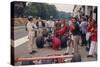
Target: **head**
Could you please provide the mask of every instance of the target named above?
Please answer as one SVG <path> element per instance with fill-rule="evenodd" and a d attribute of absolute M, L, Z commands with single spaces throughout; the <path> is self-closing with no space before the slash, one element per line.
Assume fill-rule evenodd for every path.
<path fill-rule="evenodd" d="M 84 15 L 82 18 L 82 21 L 86 21 L 86 17 Z"/>
<path fill-rule="evenodd" d="M 65 23 L 66 21 L 66 19 L 63 19 L 62 22 Z"/>
<path fill-rule="evenodd" d="M 74 17 L 72 17 L 71 21 L 72 19 L 72 23 L 74 23 L 78 20 Z"/>
<path fill-rule="evenodd" d="M 41 21 L 41 18 L 39 16 L 38 21 Z"/>
<path fill-rule="evenodd" d="M 93 26 L 95 22 L 93 19 L 90 23 L 89 21 L 90 25 L 92 25 Z"/>
<path fill-rule="evenodd" d="M 32 16 L 28 16 L 28 21 L 32 21 L 33 19 L 33 17 Z"/>
<path fill-rule="evenodd" d="M 34 24 L 35 22 L 36 24 L 37 20 L 34 16 L 33 21 Z"/>

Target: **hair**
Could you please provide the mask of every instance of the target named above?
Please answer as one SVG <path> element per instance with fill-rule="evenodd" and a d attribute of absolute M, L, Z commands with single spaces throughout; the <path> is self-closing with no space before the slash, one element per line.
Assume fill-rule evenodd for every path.
<path fill-rule="evenodd" d="M 34 20 L 32 18 L 28 18 L 29 22 L 30 21 Z"/>
<path fill-rule="evenodd" d="M 86 21 L 86 18 L 83 18 L 83 21 Z"/>
<path fill-rule="evenodd" d="M 74 18 L 77 22 L 77 18 L 76 17 L 72 17 L 73 20 Z"/>
<path fill-rule="evenodd" d="M 98 27 L 97 26 L 97 24 L 95 20 L 93 20 L 94 26 Z"/>

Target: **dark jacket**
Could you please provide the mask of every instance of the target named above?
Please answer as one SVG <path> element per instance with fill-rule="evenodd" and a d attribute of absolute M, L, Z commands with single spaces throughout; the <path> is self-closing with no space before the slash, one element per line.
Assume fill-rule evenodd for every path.
<path fill-rule="evenodd" d="M 75 28 L 72 32 L 73 35 L 80 35 L 80 28 L 78 23 L 77 22 L 73 23 L 73 24 Z"/>

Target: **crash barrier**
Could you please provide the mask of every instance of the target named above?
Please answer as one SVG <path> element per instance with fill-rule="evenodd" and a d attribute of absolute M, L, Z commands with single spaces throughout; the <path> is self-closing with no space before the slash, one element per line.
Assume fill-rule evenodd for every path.
<path fill-rule="evenodd" d="M 32 58 L 24 57 L 19 57 L 15 59 L 16 64 L 18 62 L 22 62 L 22 65 L 26 65 L 35 64 L 44 64 L 57 63 L 64 63 L 67 59 L 70 60 L 72 59 L 73 55 L 66 55 L 56 54 L 52 54 L 54 55 L 50 55 L 41 57 L 30 57 Z"/>
<path fill-rule="evenodd" d="M 17 59 L 14 61 L 18 62 L 23 61 L 27 61 L 40 60 L 44 60 L 49 59 L 53 59 L 66 58 L 72 58 L 74 56 L 72 55 L 62 55 L 60 56 L 52 56 L 40 57 L 35 57 L 29 58 L 25 57 L 21 57 L 15 58 Z"/>

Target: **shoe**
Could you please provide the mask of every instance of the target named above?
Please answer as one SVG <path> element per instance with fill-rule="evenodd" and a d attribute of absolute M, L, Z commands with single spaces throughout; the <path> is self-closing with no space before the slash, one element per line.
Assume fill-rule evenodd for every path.
<path fill-rule="evenodd" d="M 64 55 L 69 55 L 69 53 L 64 53 Z"/>
<path fill-rule="evenodd" d="M 32 52 L 29 52 L 29 54 L 32 54 Z"/>
<path fill-rule="evenodd" d="M 31 52 L 29 52 L 29 54 L 33 54 L 37 52 L 34 50 Z"/>
<path fill-rule="evenodd" d="M 81 47 L 85 46 L 83 45 L 82 43 Z"/>
<path fill-rule="evenodd" d="M 74 53 L 70 53 L 73 55 L 74 55 Z"/>
<path fill-rule="evenodd" d="M 86 47 L 86 51 L 89 51 L 89 49 L 90 48 Z"/>
<path fill-rule="evenodd" d="M 34 53 L 38 52 L 36 50 L 32 50 L 33 54 Z"/>
<path fill-rule="evenodd" d="M 86 57 L 93 57 L 93 55 L 89 55 Z"/>

